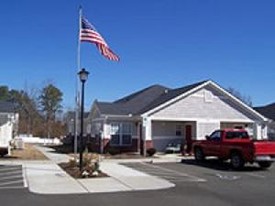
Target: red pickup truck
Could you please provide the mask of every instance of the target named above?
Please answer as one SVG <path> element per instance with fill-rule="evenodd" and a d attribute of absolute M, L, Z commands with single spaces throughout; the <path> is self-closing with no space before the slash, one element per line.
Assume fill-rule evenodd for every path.
<path fill-rule="evenodd" d="M 266 140 L 252 140 L 249 136 L 246 130 L 242 129 L 224 129 L 214 131 L 210 136 L 206 136 L 206 140 L 198 140 L 193 143 L 193 150 L 195 157 L 196 161 L 202 161 L 208 156 L 213 156 L 217 157 L 221 160 L 230 160 L 231 165 L 233 169 L 242 169 L 245 163 L 251 163 L 257 162 L 261 168 L 269 168 L 275 159 L 275 142 Z"/>

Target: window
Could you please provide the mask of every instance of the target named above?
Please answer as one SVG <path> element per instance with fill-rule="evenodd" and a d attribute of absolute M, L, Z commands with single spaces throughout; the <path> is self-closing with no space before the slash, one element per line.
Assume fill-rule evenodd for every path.
<path fill-rule="evenodd" d="M 221 137 L 221 132 L 220 131 L 216 131 L 210 135 L 210 140 L 215 141 L 220 141 Z"/>
<path fill-rule="evenodd" d="M 122 145 L 130 145 L 132 140 L 132 125 L 129 123 L 125 123 L 123 124 L 122 125 Z"/>
<path fill-rule="evenodd" d="M 182 136 L 182 125 L 176 125 L 176 136 Z"/>
<path fill-rule="evenodd" d="M 247 132 L 243 132 L 236 131 L 232 132 L 227 132 L 226 135 L 226 139 L 248 139 L 249 137 Z"/>
<path fill-rule="evenodd" d="M 120 140 L 120 125 L 116 123 L 112 123 L 111 126 L 111 132 L 110 130 L 111 138 L 111 145 L 119 145 L 120 141 L 119 138 Z"/>
<path fill-rule="evenodd" d="M 111 142 L 110 140 L 111 145 L 116 146 L 124 146 L 131 145 L 132 143 L 132 124 L 130 123 L 112 123 L 111 126 L 111 133 L 110 131 L 111 138 Z"/>

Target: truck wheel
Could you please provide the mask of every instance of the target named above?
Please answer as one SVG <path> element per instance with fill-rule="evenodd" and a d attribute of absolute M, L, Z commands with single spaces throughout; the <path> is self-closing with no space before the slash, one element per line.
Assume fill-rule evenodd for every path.
<path fill-rule="evenodd" d="M 265 169 L 269 168 L 272 164 L 272 162 L 264 161 L 260 161 L 262 162 L 258 162 L 259 166 L 264 169 Z"/>
<path fill-rule="evenodd" d="M 245 163 L 242 157 L 242 155 L 236 152 L 234 152 L 233 154 L 232 152 L 231 159 L 231 165 L 234 170 L 239 170 L 243 168 L 244 167 L 244 163 Z"/>
<path fill-rule="evenodd" d="M 198 148 L 195 148 L 194 154 L 195 152 L 194 156 L 195 154 L 195 160 L 199 162 L 203 161 L 205 158 L 204 154 L 203 153 L 202 149 L 197 147 Z"/>

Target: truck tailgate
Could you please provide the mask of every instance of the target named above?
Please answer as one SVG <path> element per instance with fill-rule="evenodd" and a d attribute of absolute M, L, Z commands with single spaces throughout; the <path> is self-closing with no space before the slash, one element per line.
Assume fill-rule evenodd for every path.
<path fill-rule="evenodd" d="M 272 141 L 254 141 L 254 149 L 255 155 L 270 155 L 275 157 L 275 140 L 274 142 Z"/>

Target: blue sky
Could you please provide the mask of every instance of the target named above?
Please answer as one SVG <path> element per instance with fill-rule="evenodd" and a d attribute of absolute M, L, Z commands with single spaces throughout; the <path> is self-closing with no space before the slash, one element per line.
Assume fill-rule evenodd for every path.
<path fill-rule="evenodd" d="M 118 0 L 69 0 L 2 0 L 0 10 L 0 58 L 0 85 L 7 85 L 12 89 L 41 88 L 48 82 L 54 83 L 64 94 L 64 109 L 74 107 L 74 102 L 77 66 L 78 8 L 82 4 L 85 17 L 95 26 L 111 47 L 121 58 L 120 63 L 109 61 L 100 55 L 94 45 L 87 43 L 81 43 L 81 65 L 91 72 L 86 85 L 86 94 L 85 105 L 88 110 L 95 98 L 101 101 L 112 101 L 136 91 L 154 84 L 160 84 L 173 88 L 180 87 L 210 78 L 224 88 L 232 87 L 251 97 L 254 106 L 264 105 L 275 102 L 275 63 L 275 11 L 275 1 L 261 0 Z"/>

